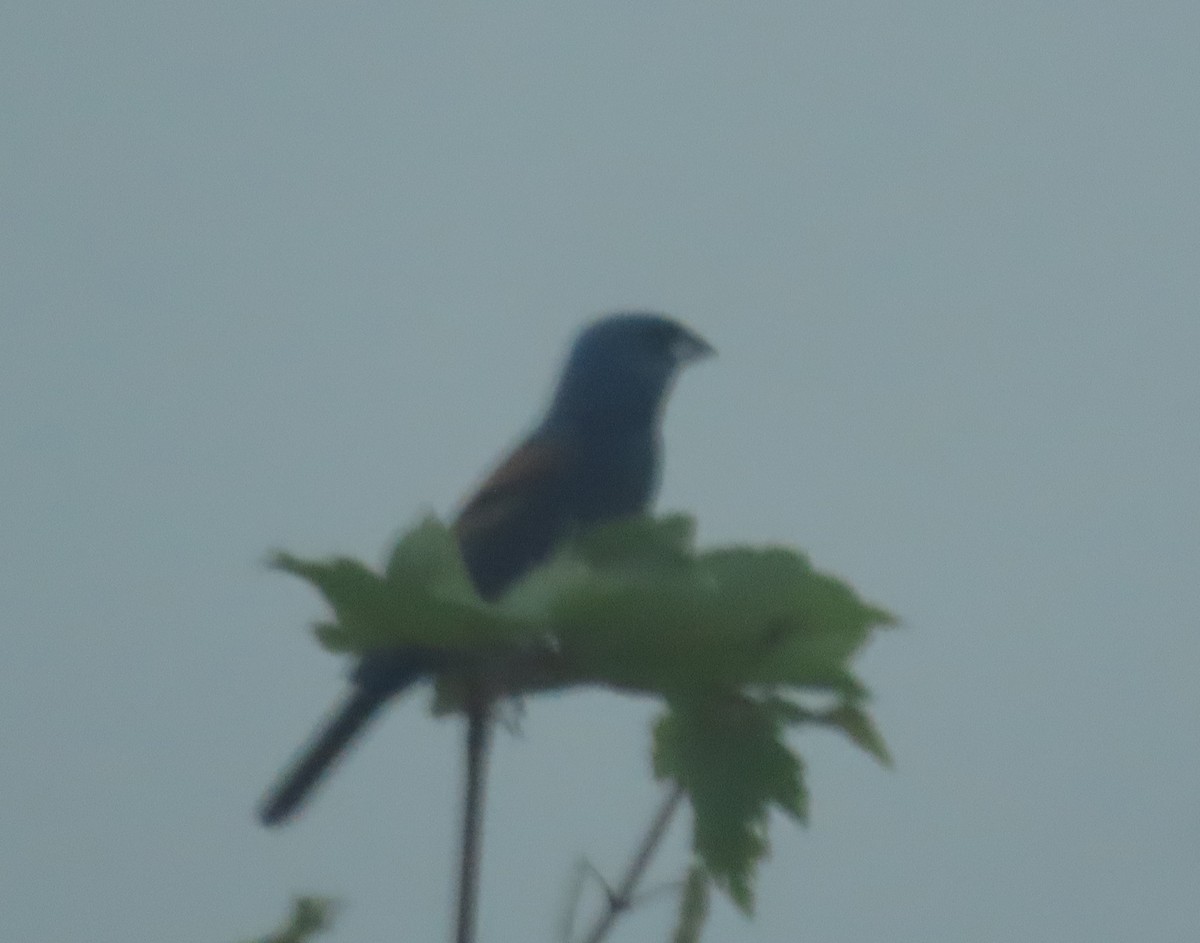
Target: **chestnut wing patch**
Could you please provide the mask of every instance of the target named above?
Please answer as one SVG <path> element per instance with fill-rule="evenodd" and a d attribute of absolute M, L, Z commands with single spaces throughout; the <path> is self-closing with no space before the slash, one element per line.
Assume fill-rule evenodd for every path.
<path fill-rule="evenodd" d="M 563 533 L 572 516 L 569 499 L 570 464 L 566 450 L 551 444 L 534 440 L 519 446 L 485 481 L 459 514 L 454 528 L 464 560 L 478 592 L 486 598 L 497 598 L 516 579 L 547 556 Z"/>

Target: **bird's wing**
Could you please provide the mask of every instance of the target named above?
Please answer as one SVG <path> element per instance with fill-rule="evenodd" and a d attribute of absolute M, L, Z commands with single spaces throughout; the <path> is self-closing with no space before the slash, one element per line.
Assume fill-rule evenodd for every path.
<path fill-rule="evenodd" d="M 454 527 L 463 557 L 478 591 L 486 598 L 498 596 L 519 576 L 547 556 L 562 533 L 570 517 L 568 486 L 571 470 L 568 450 L 553 442 L 531 439 L 520 446 L 494 470 L 460 512 Z"/>

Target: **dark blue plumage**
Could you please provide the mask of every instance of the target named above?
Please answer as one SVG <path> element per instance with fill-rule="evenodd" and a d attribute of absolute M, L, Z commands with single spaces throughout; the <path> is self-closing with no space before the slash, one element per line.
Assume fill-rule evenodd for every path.
<path fill-rule="evenodd" d="M 459 513 L 454 528 L 467 569 L 481 597 L 495 599 L 531 567 L 544 560 L 563 537 L 577 527 L 643 511 L 649 506 L 658 486 L 661 414 L 679 368 L 714 352 L 704 340 L 669 318 L 645 312 L 605 316 L 584 329 L 572 349 L 545 418 L 487 479 Z M 437 667 L 437 654 L 407 649 L 367 654 L 354 669 L 349 696 L 265 801 L 260 812 L 264 824 L 277 824 L 291 815 L 324 773 L 386 701 Z"/>

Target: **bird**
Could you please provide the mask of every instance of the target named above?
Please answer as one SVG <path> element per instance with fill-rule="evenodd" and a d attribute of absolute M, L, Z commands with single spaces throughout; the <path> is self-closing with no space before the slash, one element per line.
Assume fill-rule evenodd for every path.
<path fill-rule="evenodd" d="M 667 399 L 681 368 L 716 353 L 705 339 L 673 318 L 657 313 L 634 311 L 606 315 L 585 326 L 573 344 L 544 417 L 463 505 L 452 526 L 458 548 L 476 592 L 485 600 L 498 600 L 523 575 L 547 559 L 567 536 L 587 526 L 647 511 L 659 488 L 662 420 Z M 406 647 L 365 653 L 354 668 L 348 694 L 266 796 L 258 811 L 261 822 L 271 827 L 292 818 L 330 768 L 389 700 L 437 670 L 441 661 L 437 652 Z"/>

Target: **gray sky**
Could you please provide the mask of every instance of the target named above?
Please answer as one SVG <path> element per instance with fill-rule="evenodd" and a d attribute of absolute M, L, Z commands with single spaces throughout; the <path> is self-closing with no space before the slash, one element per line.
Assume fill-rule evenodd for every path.
<path fill-rule="evenodd" d="M 341 689 L 342 667 L 305 634 L 322 607 L 302 584 L 260 567 L 269 548 L 378 558 L 390 538 L 429 507 L 446 514 L 540 410 L 564 347 L 588 315 L 629 304 L 669 310 L 711 338 L 722 357 L 686 375 L 671 405 L 662 507 L 694 510 L 705 542 L 789 541 L 906 620 L 860 663 L 899 767 L 889 774 L 830 734 L 803 734 L 813 797 L 810 829 L 777 822 L 753 925 L 721 903 L 709 931 L 712 941 L 1187 941 L 1200 929 L 1200 591 L 1200 380 L 1200 5 L 1039 3 L 483 4 L 153 4 L 9 3 L 0 16 L 0 596 L 5 614 L 0 677 L 0 939 L 29 943 L 230 941 L 271 927 L 294 891 L 342 894 L 348 904 L 333 940 L 442 940 L 449 919 L 458 759 L 457 726 L 428 720 L 414 697 L 390 712 L 293 827 L 266 833 L 251 818 L 259 794 Z M 648 705 L 592 694 L 532 704 L 521 739 L 500 739 L 487 825 L 482 940 L 551 940 L 568 868 L 583 853 L 614 873 L 656 804 L 646 761 Z M 664 904 L 631 917 L 614 940 L 661 939 L 672 909 Z M 681 830 L 657 868 L 668 879 L 684 857 Z"/>

